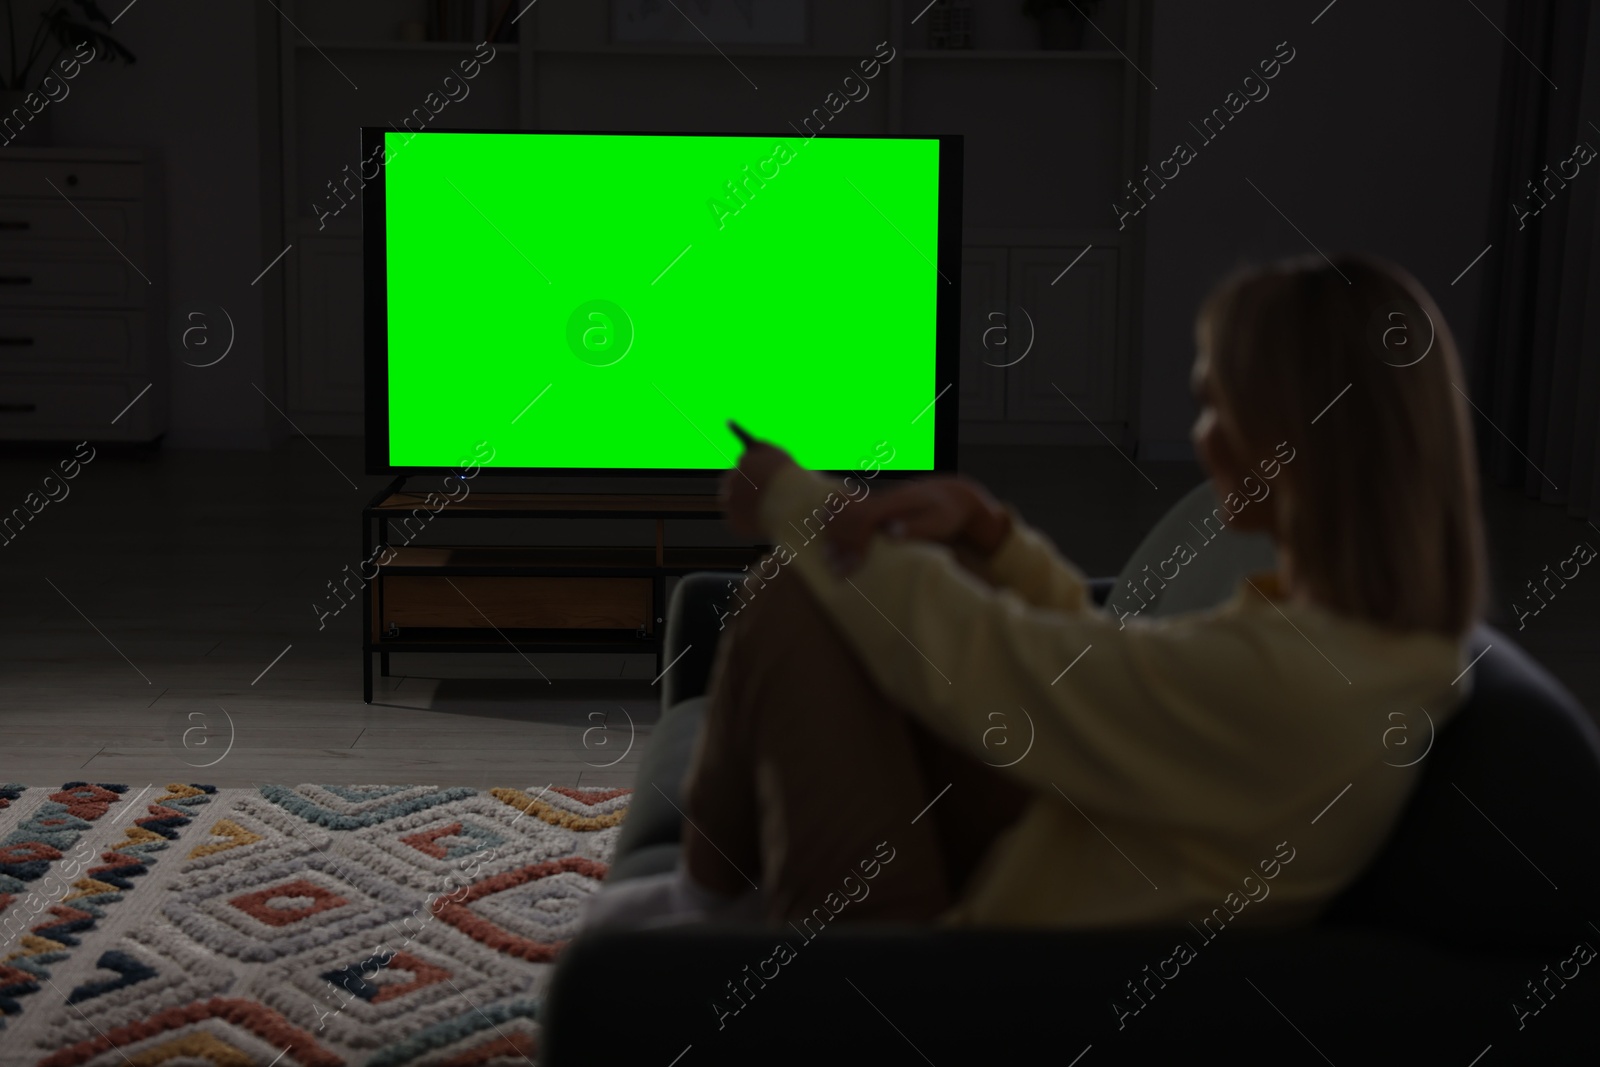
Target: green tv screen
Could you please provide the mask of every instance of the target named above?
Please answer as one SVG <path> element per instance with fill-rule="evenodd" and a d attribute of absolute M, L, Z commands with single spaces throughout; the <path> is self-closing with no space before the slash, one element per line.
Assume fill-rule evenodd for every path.
<path fill-rule="evenodd" d="M 374 473 L 415 473 L 457 467 L 467 458 L 500 473 L 703 473 L 730 467 L 741 450 L 727 419 L 787 448 L 814 470 L 847 471 L 892 451 L 888 470 L 927 471 L 954 467 L 960 171 L 959 138 L 753 136 L 496 132 L 402 132 L 363 130 L 363 163 L 379 172 L 365 189 L 368 468 Z"/>

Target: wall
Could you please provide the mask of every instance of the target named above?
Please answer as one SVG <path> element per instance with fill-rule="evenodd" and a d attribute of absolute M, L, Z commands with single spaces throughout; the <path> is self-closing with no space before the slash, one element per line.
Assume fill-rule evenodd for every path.
<path fill-rule="evenodd" d="M 1388 257 L 1409 269 L 1433 293 L 1470 361 L 1483 261 L 1454 285 L 1450 284 L 1490 241 L 1488 192 L 1503 41 L 1504 0 L 1477 0 L 1477 7 L 1452 0 L 1336 0 L 1242 0 L 1202 4 L 1186 0 L 1154 0 L 1149 162 L 1165 159 L 1180 139 L 1196 145 L 1197 155 L 1142 212 L 1146 227 L 1140 455 L 1153 460 L 1192 457 L 1187 433 L 1196 412 L 1189 391 L 1193 315 L 1209 286 L 1239 263 L 1313 252 L 1308 239 L 1329 255 L 1358 251 Z M 1269 84 L 1270 95 L 1245 107 L 1210 144 L 1190 129 L 1284 40 L 1295 56 Z"/>
<path fill-rule="evenodd" d="M 155 148 L 161 156 L 164 174 L 170 319 L 205 305 L 224 307 L 236 328 L 234 346 L 225 360 L 205 369 L 186 365 L 173 344 L 170 446 L 262 447 L 288 428 L 250 383 L 279 399 L 282 357 L 276 353 L 280 269 L 253 285 L 252 281 L 283 247 L 262 207 L 276 189 L 277 165 L 263 155 L 263 129 L 273 121 L 271 80 L 263 87 L 257 46 L 274 32 L 270 5 L 198 0 L 145 0 L 118 14 L 114 33 L 138 58 L 133 66 L 92 63 L 75 82 L 71 97 L 52 107 L 55 144 L 74 147 L 113 146 Z M 206 362 L 222 349 L 187 354 L 190 363 Z M 224 321 L 210 323 L 212 339 L 220 342 L 228 327 Z M 120 2 L 101 6 L 115 16 Z"/>

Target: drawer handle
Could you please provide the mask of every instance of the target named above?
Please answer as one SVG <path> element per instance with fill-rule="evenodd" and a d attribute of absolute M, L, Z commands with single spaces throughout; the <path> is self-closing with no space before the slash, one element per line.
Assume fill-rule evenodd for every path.
<path fill-rule="evenodd" d="M 31 275 L 0 275 L 0 285 L 31 285 L 33 280 Z"/>
<path fill-rule="evenodd" d="M 31 229 L 31 222 L 25 221 L 0 221 L 0 231 L 25 231 Z"/>
<path fill-rule="evenodd" d="M 0 413 L 31 413 L 37 411 L 37 405 L 32 402 L 0 402 Z"/>
<path fill-rule="evenodd" d="M 31 337 L 12 337 L 0 336 L 0 346 L 9 347 L 21 347 L 34 345 L 35 339 Z"/>

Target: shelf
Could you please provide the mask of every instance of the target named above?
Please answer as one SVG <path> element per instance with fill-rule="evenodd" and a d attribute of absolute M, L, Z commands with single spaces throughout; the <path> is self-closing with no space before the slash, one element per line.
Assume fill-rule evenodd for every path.
<path fill-rule="evenodd" d="M 473 51 L 484 42 L 466 41 L 427 41 L 421 42 L 399 41 L 347 41 L 313 42 L 302 39 L 294 43 L 294 48 L 306 50 L 337 51 L 407 51 L 428 52 Z M 497 53 L 501 51 L 514 52 L 520 50 L 520 44 L 513 42 L 490 43 Z"/>
<path fill-rule="evenodd" d="M 747 58 L 776 58 L 855 61 L 873 57 L 872 44 L 855 51 L 823 50 L 791 45 L 712 47 L 704 43 L 610 44 L 579 46 L 552 46 L 534 47 L 531 51 L 538 54 L 561 55 L 631 55 L 655 57 L 679 57 L 720 59 L 724 57 Z"/>
<path fill-rule="evenodd" d="M 721 518 L 722 510 L 719 500 L 713 495 L 666 494 L 569 494 L 476 492 L 435 512 L 435 517 L 489 517 L 578 518 L 601 516 L 616 518 Z M 416 492 L 400 492 L 390 494 L 366 511 L 367 517 L 402 519 L 416 509 L 424 509 L 426 498 L 431 495 L 438 501 L 441 495 Z"/>
<path fill-rule="evenodd" d="M 547 631 L 505 630 L 497 639 L 478 633 L 431 629 L 402 631 L 402 636 L 365 642 L 363 649 L 367 654 L 412 652 L 423 653 L 539 653 L 585 651 L 597 652 L 648 653 L 655 651 L 655 641 L 621 631 L 597 631 L 588 636 L 575 631 Z"/>
<path fill-rule="evenodd" d="M 759 59 L 840 60 L 853 62 L 871 56 L 870 49 L 850 51 L 812 49 L 804 46 L 744 46 L 715 49 L 703 44 L 626 44 L 575 46 L 537 46 L 526 50 L 534 54 L 558 56 L 626 56 L 704 58 L 721 60 L 725 57 Z M 1114 50 L 982 49 L 902 49 L 898 55 L 919 60 L 1062 61 L 1120 61 L 1124 57 Z M 475 50 L 481 42 L 463 41 L 343 41 L 313 42 L 299 40 L 293 45 L 296 49 L 331 51 L 389 51 L 442 52 Z M 523 49 L 519 42 L 491 43 L 496 51 L 516 52 Z"/>
<path fill-rule="evenodd" d="M 580 547 L 574 546 L 523 547 L 519 546 L 418 546 L 393 549 L 389 561 L 378 568 L 382 574 L 411 576 L 447 574 L 456 575 L 559 575 L 602 574 L 631 570 L 643 574 L 689 572 L 699 570 L 737 570 L 759 558 L 762 550 L 756 547 L 681 546 L 664 548 L 662 563 L 657 563 L 653 546 Z"/>
<path fill-rule="evenodd" d="M 937 49 L 906 50 L 902 54 L 907 58 L 918 59 L 982 60 L 1005 61 L 1020 60 L 1065 61 L 1120 61 L 1125 57 L 1113 50 L 1052 50 L 1042 49 L 1020 50 Z"/>

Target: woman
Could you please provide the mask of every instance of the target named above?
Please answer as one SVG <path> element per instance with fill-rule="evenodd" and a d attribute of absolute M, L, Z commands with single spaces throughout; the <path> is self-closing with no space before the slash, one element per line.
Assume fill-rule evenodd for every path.
<path fill-rule="evenodd" d="M 1422 768 L 1418 755 L 1463 696 L 1463 641 L 1479 615 L 1484 574 L 1475 467 L 1454 345 L 1433 300 L 1404 272 L 1376 261 L 1290 261 L 1233 276 L 1208 297 L 1197 320 L 1195 448 L 1221 501 L 1216 521 L 1268 532 L 1278 548 L 1278 571 L 1250 577 L 1217 609 L 1153 621 L 1113 617 L 1092 606 L 1083 575 L 1015 515 L 966 478 L 934 478 L 828 507 L 836 483 L 800 468 L 777 446 L 755 442 L 723 483 L 729 525 L 779 543 L 804 519 L 837 510 L 822 540 L 777 556 L 778 576 L 744 581 L 746 603 L 720 642 L 704 728 L 686 792 L 683 867 L 672 875 L 608 888 L 594 906 L 597 924 L 743 912 L 776 921 L 899 920 L 1072 927 L 1200 924 L 1308 922 L 1358 875 L 1392 829 Z"/>

